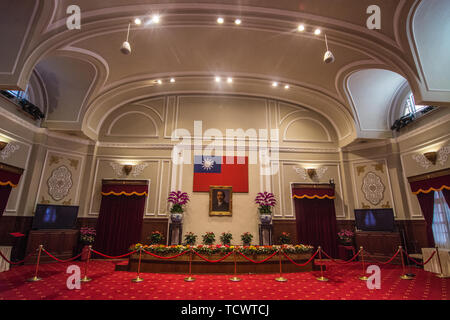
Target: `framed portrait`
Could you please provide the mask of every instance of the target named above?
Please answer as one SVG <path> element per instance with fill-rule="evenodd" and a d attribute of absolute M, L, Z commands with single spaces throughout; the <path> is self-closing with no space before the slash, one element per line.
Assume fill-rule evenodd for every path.
<path fill-rule="evenodd" d="M 232 216 L 232 186 L 210 186 L 210 216 Z"/>

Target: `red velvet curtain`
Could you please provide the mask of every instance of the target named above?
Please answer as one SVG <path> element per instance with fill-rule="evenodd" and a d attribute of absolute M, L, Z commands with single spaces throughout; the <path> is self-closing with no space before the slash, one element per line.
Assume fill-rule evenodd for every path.
<path fill-rule="evenodd" d="M 450 207 L 450 190 L 448 190 L 444 189 L 443 192 L 445 198 L 448 206 Z"/>
<path fill-rule="evenodd" d="M 293 189 L 293 193 L 295 201 L 295 205 L 297 228 L 297 235 L 299 243 L 316 246 L 321 246 L 327 253 L 333 257 L 337 257 L 337 235 L 336 218 L 334 202 L 334 189 L 315 189 L 315 191 L 301 188 Z"/>
<path fill-rule="evenodd" d="M 104 185 L 102 189 L 102 198 L 99 216 L 96 230 L 97 234 L 94 246 L 95 250 L 105 254 L 115 256 L 125 254 L 130 246 L 140 241 L 142 225 L 148 186 L 111 185 Z"/>
<path fill-rule="evenodd" d="M 21 174 L 17 173 L 10 172 L 2 169 L 0 169 L 0 218 L 1 218 L 7 205 L 8 200 L 12 189 L 13 188 L 17 187 L 18 184 L 21 176 Z"/>

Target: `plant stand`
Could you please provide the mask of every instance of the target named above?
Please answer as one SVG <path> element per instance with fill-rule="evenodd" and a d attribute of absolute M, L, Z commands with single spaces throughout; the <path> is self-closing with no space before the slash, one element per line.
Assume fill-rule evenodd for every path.
<path fill-rule="evenodd" d="M 168 244 L 171 245 L 181 245 L 182 241 L 182 223 L 178 222 L 171 222 L 169 226 L 169 239 Z"/>
<path fill-rule="evenodd" d="M 272 245 L 272 239 L 273 229 L 273 225 L 271 224 L 259 224 L 259 238 L 260 242 L 259 242 L 261 246 L 268 245 Z"/>

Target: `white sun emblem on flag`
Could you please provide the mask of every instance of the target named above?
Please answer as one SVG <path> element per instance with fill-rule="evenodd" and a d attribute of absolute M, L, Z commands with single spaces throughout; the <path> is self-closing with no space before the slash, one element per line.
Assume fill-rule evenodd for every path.
<path fill-rule="evenodd" d="M 207 159 L 204 159 L 202 163 L 202 167 L 203 169 L 208 171 L 212 169 L 214 165 L 215 161 L 214 160 L 210 158 L 205 158 Z"/>

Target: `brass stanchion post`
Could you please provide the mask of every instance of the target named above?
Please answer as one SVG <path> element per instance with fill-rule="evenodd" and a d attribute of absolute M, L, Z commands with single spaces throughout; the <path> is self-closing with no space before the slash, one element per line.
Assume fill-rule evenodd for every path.
<path fill-rule="evenodd" d="M 184 281 L 188 282 L 192 282 L 196 280 L 192 276 L 192 248 L 190 252 L 189 263 L 189 276 L 184 279 Z"/>
<path fill-rule="evenodd" d="M 368 278 L 365 274 L 366 272 L 364 256 L 364 250 L 362 245 L 360 248 L 361 253 L 362 265 L 363 272 L 363 276 L 360 276 L 359 279 L 363 281 L 369 280 L 368 279 Z"/>
<path fill-rule="evenodd" d="M 441 261 L 440 259 L 438 247 L 436 245 L 435 249 L 436 247 L 436 252 L 438 260 L 440 271 L 440 272 L 437 276 L 437 277 L 442 278 L 449 278 L 450 276 L 448 275 L 444 275 L 442 268 Z"/>
<path fill-rule="evenodd" d="M 139 259 L 138 266 L 137 277 L 131 280 L 133 282 L 138 283 L 144 281 L 144 279 L 140 277 L 140 270 L 142 254 L 142 247 L 140 247 L 139 252 Z"/>
<path fill-rule="evenodd" d="M 88 282 L 92 280 L 92 279 L 87 276 L 88 266 L 90 259 L 92 246 L 90 245 L 89 244 L 88 251 L 88 256 L 85 264 L 84 277 L 79 281 L 84 282 Z"/>
<path fill-rule="evenodd" d="M 403 254 L 403 250 L 402 246 L 399 246 L 400 253 L 401 257 L 402 269 L 403 274 L 400 277 L 401 279 L 406 280 L 411 280 L 414 278 L 406 274 L 405 269 Z"/>
<path fill-rule="evenodd" d="M 236 249 L 234 249 L 234 275 L 231 279 L 230 277 L 230 281 L 234 282 L 238 282 L 242 280 L 241 279 L 237 277 L 236 255 Z"/>
<path fill-rule="evenodd" d="M 37 258 L 35 273 L 34 277 L 27 279 L 27 281 L 31 282 L 35 282 L 40 281 L 43 279 L 38 277 L 38 271 L 40 260 L 41 254 L 43 247 L 43 245 L 40 245 L 39 248 L 39 250 Z"/>
<path fill-rule="evenodd" d="M 317 279 L 317 280 L 325 282 L 328 281 L 328 278 L 325 278 L 323 275 L 322 257 L 321 250 L 322 250 L 320 245 L 318 248 L 319 252 L 320 268 L 321 276 L 315 279 Z"/>
<path fill-rule="evenodd" d="M 279 282 L 285 282 L 288 280 L 282 276 L 282 270 L 281 253 L 282 253 L 281 250 L 282 250 L 280 247 L 279 252 L 279 260 L 280 272 L 280 276 L 278 278 L 274 279 Z"/>

